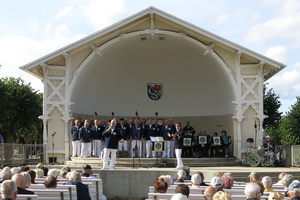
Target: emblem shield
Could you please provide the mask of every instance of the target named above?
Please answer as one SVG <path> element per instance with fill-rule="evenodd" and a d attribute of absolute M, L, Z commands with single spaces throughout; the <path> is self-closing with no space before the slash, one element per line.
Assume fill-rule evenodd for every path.
<path fill-rule="evenodd" d="M 147 94 L 149 98 L 153 100 L 157 100 L 161 99 L 161 98 L 163 94 L 163 84 L 161 83 L 148 83 L 147 86 Z"/>

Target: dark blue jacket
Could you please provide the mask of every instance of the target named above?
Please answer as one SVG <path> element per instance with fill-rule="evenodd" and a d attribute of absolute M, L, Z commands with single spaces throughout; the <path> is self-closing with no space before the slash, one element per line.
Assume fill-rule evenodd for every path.
<path fill-rule="evenodd" d="M 95 131 L 93 139 L 100 140 L 102 140 L 102 134 L 105 129 L 105 127 L 103 126 L 95 126 Z"/>
<path fill-rule="evenodd" d="M 87 129 L 83 127 L 79 130 L 79 136 L 82 141 L 82 142 L 86 143 L 90 142 L 91 137 L 90 130 L 88 127 Z"/>
<path fill-rule="evenodd" d="M 80 182 L 76 181 L 69 180 L 63 185 L 76 185 L 77 196 L 77 200 L 91 200 L 91 197 L 90 196 L 88 187 L 84 184 Z"/>
<path fill-rule="evenodd" d="M 151 135 L 153 137 L 157 136 L 156 135 L 156 128 L 154 124 L 151 125 L 151 129 L 149 124 L 148 123 L 145 127 L 144 136 L 144 137 L 146 140 L 150 140 Z"/>
<path fill-rule="evenodd" d="M 162 125 L 161 128 L 160 132 L 161 131 L 160 135 L 161 133 L 161 138 L 162 136 L 164 140 L 169 140 L 172 138 L 168 136 L 168 133 L 172 134 L 172 130 L 173 131 L 171 126 L 167 126 L 167 127 L 164 125 Z"/>
<path fill-rule="evenodd" d="M 107 126 L 105 130 L 102 134 L 104 137 L 105 135 L 105 141 L 104 148 L 116 149 L 118 148 L 118 144 L 119 140 L 123 139 L 122 138 L 120 131 L 118 128 L 116 128 L 112 131 L 113 130 L 108 131 L 106 130 L 110 127 Z"/>
<path fill-rule="evenodd" d="M 124 124 L 123 128 L 121 124 L 117 124 L 116 126 L 120 131 L 122 138 L 122 139 L 127 140 L 130 136 L 130 126 L 128 124 Z"/>
<path fill-rule="evenodd" d="M 156 128 L 155 132 L 155 136 L 160 136 L 160 133 L 161 125 L 158 124 L 154 124 L 155 130 Z"/>
<path fill-rule="evenodd" d="M 71 130 L 72 140 L 73 141 L 79 140 L 79 130 L 80 128 L 74 125 Z"/>
<path fill-rule="evenodd" d="M 134 123 L 134 125 L 132 125 L 131 130 L 131 134 L 130 132 L 131 136 L 131 139 L 136 140 L 140 140 L 143 136 L 143 128 L 141 124 L 140 123 L 137 127 Z"/>

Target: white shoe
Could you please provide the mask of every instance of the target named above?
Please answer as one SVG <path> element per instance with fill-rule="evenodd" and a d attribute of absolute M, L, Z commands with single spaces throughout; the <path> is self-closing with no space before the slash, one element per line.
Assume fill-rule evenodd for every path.
<path fill-rule="evenodd" d="M 110 168 L 110 170 L 114 170 L 116 168 L 112 167 L 114 168 Z"/>
<path fill-rule="evenodd" d="M 173 170 L 181 170 L 183 168 L 181 167 L 177 167 Z"/>

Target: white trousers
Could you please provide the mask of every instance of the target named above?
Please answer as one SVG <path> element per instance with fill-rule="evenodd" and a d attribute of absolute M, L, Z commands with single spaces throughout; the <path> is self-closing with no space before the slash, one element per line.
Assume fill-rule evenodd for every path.
<path fill-rule="evenodd" d="M 149 157 L 151 156 L 151 151 L 152 153 L 151 149 L 151 145 L 152 147 L 151 142 L 152 141 L 148 140 L 146 142 L 146 156 Z"/>
<path fill-rule="evenodd" d="M 104 148 L 104 152 L 103 165 L 103 169 L 106 169 L 108 166 L 108 159 L 110 154 L 111 154 L 110 167 L 110 169 L 113 169 L 115 167 L 116 153 L 117 149 Z"/>
<path fill-rule="evenodd" d="M 142 144 L 141 140 L 132 140 L 131 144 L 132 156 L 133 158 L 135 155 L 135 149 L 137 146 L 138 150 L 138 156 L 141 157 L 142 151 Z"/>
<path fill-rule="evenodd" d="M 101 154 L 102 148 L 101 147 L 102 143 L 101 140 L 93 140 L 93 155 L 99 157 Z"/>
<path fill-rule="evenodd" d="M 72 157 L 79 157 L 80 155 L 80 141 L 78 140 L 74 140 L 76 141 L 72 141 Z"/>
<path fill-rule="evenodd" d="M 124 151 L 122 150 L 127 151 L 128 151 L 128 142 L 129 141 L 125 140 L 121 143 L 120 141 L 118 144 L 118 150 L 120 151 Z"/>
<path fill-rule="evenodd" d="M 101 153 L 104 149 L 105 141 L 101 141 Z"/>
<path fill-rule="evenodd" d="M 175 149 L 175 153 L 177 161 L 177 167 L 175 168 L 183 168 L 183 164 L 181 156 L 182 150 L 183 149 Z"/>
<path fill-rule="evenodd" d="M 170 147 L 171 141 L 167 140 L 166 140 L 164 142 L 164 150 L 163 157 L 168 157 L 169 159 L 170 155 Z"/>
<path fill-rule="evenodd" d="M 81 157 L 86 158 L 87 158 L 89 154 L 88 154 L 91 148 L 91 143 L 83 143 L 82 141 L 81 146 Z"/>

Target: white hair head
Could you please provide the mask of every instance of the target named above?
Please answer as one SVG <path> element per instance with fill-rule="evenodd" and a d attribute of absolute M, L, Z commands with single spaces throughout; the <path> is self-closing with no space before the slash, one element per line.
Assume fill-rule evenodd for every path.
<path fill-rule="evenodd" d="M 25 179 L 25 187 L 28 188 L 31 186 L 31 177 L 29 173 L 27 172 L 22 172 L 21 175 L 23 175 Z"/>
<path fill-rule="evenodd" d="M 42 169 L 38 168 L 35 170 L 36 174 L 36 178 L 43 178 L 44 176 L 44 171 Z"/>
<path fill-rule="evenodd" d="M 57 177 L 58 173 L 57 169 L 50 169 L 47 174 L 49 176 Z"/>
<path fill-rule="evenodd" d="M 13 175 L 18 173 L 22 170 L 21 169 L 20 167 L 14 167 L 10 169 L 12 174 Z"/>
<path fill-rule="evenodd" d="M 185 170 L 182 169 L 177 172 L 178 179 L 183 178 L 187 177 L 186 176 L 186 174 Z"/>
<path fill-rule="evenodd" d="M 272 186 L 272 180 L 270 176 L 264 176 L 262 180 L 262 182 L 265 188 L 270 189 Z"/>
<path fill-rule="evenodd" d="M 81 177 L 80 173 L 76 172 L 69 172 L 67 176 L 68 178 L 68 180 L 76 181 L 81 182 Z"/>
<path fill-rule="evenodd" d="M 1 187 L 1 191 L 0 189 L 2 196 L 2 198 L 10 198 L 14 196 L 14 195 L 17 191 L 17 187 L 15 182 L 11 180 L 6 180 L 2 182 Z"/>
<path fill-rule="evenodd" d="M 173 179 L 171 175 L 162 175 L 158 178 L 163 178 L 167 184 L 168 186 L 168 187 L 173 184 Z"/>
<path fill-rule="evenodd" d="M 12 172 L 11 172 L 9 167 L 5 167 L 1 170 L 0 175 L 0 177 L 2 180 L 6 180 L 11 179 L 12 176 Z"/>
<path fill-rule="evenodd" d="M 282 184 L 287 187 L 293 182 L 294 178 L 292 174 L 286 174 L 282 179 Z"/>
<path fill-rule="evenodd" d="M 194 174 L 193 176 L 192 174 L 191 181 L 193 185 L 200 185 L 202 183 L 202 179 L 200 175 L 198 174 Z"/>
<path fill-rule="evenodd" d="M 244 192 L 247 198 L 257 198 L 257 194 L 260 194 L 260 190 L 261 190 L 259 185 L 258 184 L 254 182 L 249 182 L 251 183 L 246 184 Z"/>

